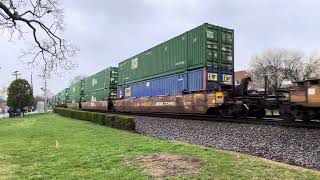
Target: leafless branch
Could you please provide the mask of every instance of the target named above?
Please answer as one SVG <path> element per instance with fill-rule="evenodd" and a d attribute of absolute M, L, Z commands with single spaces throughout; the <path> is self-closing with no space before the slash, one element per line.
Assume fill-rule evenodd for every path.
<path fill-rule="evenodd" d="M 10 33 L 9 40 L 11 40 L 15 34 L 19 39 L 23 39 L 28 32 L 32 37 L 34 43 L 31 48 L 23 52 L 22 57 L 28 57 L 29 61 L 26 63 L 33 66 L 36 65 L 41 65 L 44 74 L 50 73 L 62 68 L 68 70 L 74 68 L 74 64 L 72 58 L 79 49 L 61 37 L 64 30 L 63 12 L 58 3 L 57 0 L 0 0 L 0 30 Z"/>
<path fill-rule="evenodd" d="M 251 62 L 250 73 L 252 77 L 254 82 L 263 82 L 265 76 L 267 76 L 269 80 L 269 86 L 271 89 L 280 88 L 282 85 L 283 80 L 287 80 L 296 81 L 304 80 L 312 78 L 320 78 L 320 60 L 319 55 L 308 59 L 301 51 L 286 49 L 268 49 L 260 54 L 253 57 Z"/>

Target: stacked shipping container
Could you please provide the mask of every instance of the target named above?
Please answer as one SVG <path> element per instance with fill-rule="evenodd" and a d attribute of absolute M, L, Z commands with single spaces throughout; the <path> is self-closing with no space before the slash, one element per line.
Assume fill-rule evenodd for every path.
<path fill-rule="evenodd" d="M 138 97 L 164 95 L 173 95 L 185 92 L 204 90 L 219 89 L 223 85 L 232 85 L 234 74 L 234 35 L 233 30 L 207 24 L 202 25 L 146 51 L 124 61 L 119 63 L 119 97 Z"/>
<path fill-rule="evenodd" d="M 119 97 L 141 97 L 145 96 L 166 95 L 176 95 L 183 92 L 190 92 L 195 91 L 204 90 L 210 86 L 210 89 L 217 89 L 219 88 L 217 83 L 209 83 L 204 86 L 203 80 L 209 78 L 216 79 L 218 74 L 211 69 L 200 68 L 202 69 L 199 69 L 188 71 L 181 73 L 165 76 L 148 80 L 141 81 L 133 83 L 126 85 L 119 86 Z M 209 76 L 211 77 L 203 77 L 203 75 Z"/>
<path fill-rule="evenodd" d="M 110 67 L 95 74 L 89 77 L 84 80 L 84 101 L 91 102 L 100 101 L 104 101 L 108 99 L 113 99 L 117 97 L 117 92 L 118 72 L 118 68 L 116 67 Z"/>
<path fill-rule="evenodd" d="M 83 91 L 84 81 L 82 80 L 80 81 L 76 83 L 75 83 L 69 87 L 69 103 L 78 103 L 82 101 L 83 99 Z"/>
<path fill-rule="evenodd" d="M 68 103 L 69 98 L 69 94 L 68 91 L 69 93 L 69 88 L 65 88 L 65 89 L 61 91 L 58 95 L 58 105 L 66 105 L 67 101 Z"/>

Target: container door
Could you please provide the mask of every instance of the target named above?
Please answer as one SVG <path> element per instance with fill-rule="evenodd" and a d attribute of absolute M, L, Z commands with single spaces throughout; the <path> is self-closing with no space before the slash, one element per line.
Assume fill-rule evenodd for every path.
<path fill-rule="evenodd" d="M 203 67 L 203 66 L 206 62 L 206 51 L 205 53 L 206 45 L 206 26 L 204 25 L 202 25 L 188 32 L 188 62 L 187 64 L 188 70 L 199 68 Z"/>
<path fill-rule="evenodd" d="M 221 54 L 220 71 L 219 76 L 220 81 L 224 84 L 231 85 L 234 83 L 234 34 L 233 30 L 225 29 L 226 28 L 221 28 L 221 46 L 220 50 Z"/>
<path fill-rule="evenodd" d="M 220 47 L 219 38 L 219 28 L 215 26 L 211 25 L 207 25 L 205 35 L 206 33 L 206 62 L 207 60 L 206 65 L 213 67 L 214 69 L 218 69 L 219 64 L 219 60 L 221 56 L 219 51 Z"/>

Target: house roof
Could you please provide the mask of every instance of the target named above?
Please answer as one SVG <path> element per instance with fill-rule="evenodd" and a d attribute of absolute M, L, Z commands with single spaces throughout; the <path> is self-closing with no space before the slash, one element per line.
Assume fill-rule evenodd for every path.
<path fill-rule="evenodd" d="M 244 70 L 240 71 L 235 71 L 235 80 L 241 80 L 247 77 L 248 76 L 248 72 Z"/>

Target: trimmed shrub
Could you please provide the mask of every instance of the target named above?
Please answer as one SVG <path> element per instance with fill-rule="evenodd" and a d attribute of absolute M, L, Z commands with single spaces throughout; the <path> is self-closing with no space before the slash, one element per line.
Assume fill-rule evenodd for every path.
<path fill-rule="evenodd" d="M 95 112 L 91 112 L 91 120 L 93 123 L 97 123 L 98 125 L 98 114 Z"/>
<path fill-rule="evenodd" d="M 135 126 L 134 118 L 133 117 L 121 116 L 115 116 L 114 126 L 113 127 L 120 129 L 130 130 L 134 130 Z"/>
<path fill-rule="evenodd" d="M 80 119 L 83 120 L 88 121 L 89 117 L 89 113 L 85 111 L 81 111 L 80 114 L 81 114 Z"/>
<path fill-rule="evenodd" d="M 105 118 L 105 114 L 101 113 L 97 113 L 97 123 L 101 125 L 105 125 L 104 122 L 105 124 L 104 120 Z"/>
<path fill-rule="evenodd" d="M 63 108 L 54 108 L 53 112 L 58 114 L 62 116 L 68 117 L 81 120 L 90 121 L 97 124 L 104 125 L 109 127 L 127 130 L 134 130 L 135 126 L 134 118 L 132 117 L 113 115 L 102 113 L 92 112 Z"/>
<path fill-rule="evenodd" d="M 105 118 L 105 125 L 109 127 L 113 127 L 115 116 L 111 115 L 106 115 Z"/>
<path fill-rule="evenodd" d="M 78 112 L 73 110 L 70 110 L 70 117 L 75 119 L 79 119 L 77 117 Z"/>

